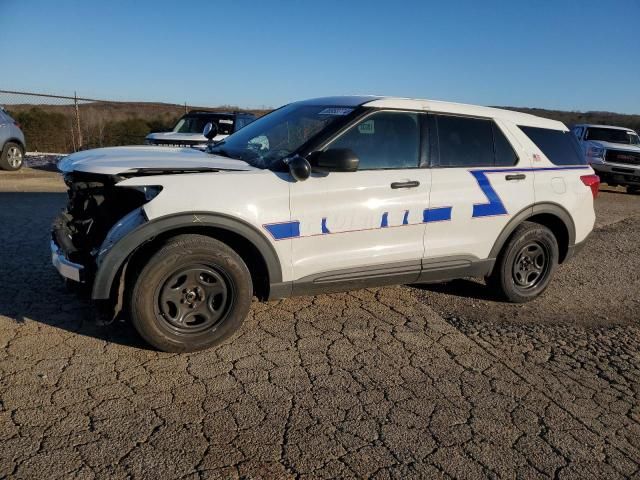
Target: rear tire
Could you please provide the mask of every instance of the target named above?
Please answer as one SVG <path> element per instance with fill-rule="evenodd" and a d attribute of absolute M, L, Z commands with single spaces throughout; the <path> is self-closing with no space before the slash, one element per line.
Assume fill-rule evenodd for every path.
<path fill-rule="evenodd" d="M 156 253 L 152 256 L 142 269 L 131 292 L 130 312 L 133 325 L 142 337 L 155 348 L 168 352 L 187 352 L 205 349 L 222 342 L 236 331 L 242 324 L 250 308 L 253 290 L 250 272 L 240 256 L 226 244 L 207 236 L 190 234 L 173 237 Z"/>
<path fill-rule="evenodd" d="M 24 160 L 24 150 L 22 146 L 13 142 L 7 142 L 4 146 L 0 155 L 0 169 L 11 171 L 17 171 L 23 166 Z"/>
<path fill-rule="evenodd" d="M 640 187 L 636 186 L 627 186 L 626 189 L 627 193 L 632 194 L 636 194 L 634 195 L 640 194 Z"/>
<path fill-rule="evenodd" d="M 513 233 L 499 255 L 491 276 L 486 280 L 489 286 L 510 302 L 521 303 L 531 301 L 546 290 L 557 267 L 559 259 L 559 249 L 557 240 L 551 231 L 545 226 L 530 222 L 523 222 Z"/>

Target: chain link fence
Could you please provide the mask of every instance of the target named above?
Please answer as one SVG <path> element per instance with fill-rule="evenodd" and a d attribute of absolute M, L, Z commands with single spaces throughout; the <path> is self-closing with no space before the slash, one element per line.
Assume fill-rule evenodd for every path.
<path fill-rule="evenodd" d="M 215 111 L 242 110 L 232 106 L 205 107 L 156 102 L 132 102 L 114 101 L 36 93 L 0 90 L 0 103 L 20 125 L 25 135 L 28 151 L 35 152 L 68 153 L 84 149 L 110 146 L 142 144 L 147 133 L 171 130 L 180 116 L 193 109 Z M 250 110 L 254 113 L 263 114 L 263 110 Z"/>

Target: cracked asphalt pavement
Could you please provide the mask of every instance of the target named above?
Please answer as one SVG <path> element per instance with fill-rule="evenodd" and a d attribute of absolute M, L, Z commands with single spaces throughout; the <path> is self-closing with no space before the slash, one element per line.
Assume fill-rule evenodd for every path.
<path fill-rule="evenodd" d="M 560 270 L 548 293 L 533 303 L 517 306 L 496 301 L 474 280 L 427 286 L 402 286 L 254 304 L 242 331 L 222 346 L 193 354 L 165 354 L 148 349 L 126 322 L 100 327 L 89 303 L 68 290 L 48 262 L 48 230 L 51 219 L 65 201 L 62 193 L 0 193 L 0 478 L 314 478 L 357 477 L 384 478 L 627 478 L 640 476 L 640 280 L 639 213 L 640 197 L 605 191 L 597 201 L 599 224 L 584 252 Z"/>

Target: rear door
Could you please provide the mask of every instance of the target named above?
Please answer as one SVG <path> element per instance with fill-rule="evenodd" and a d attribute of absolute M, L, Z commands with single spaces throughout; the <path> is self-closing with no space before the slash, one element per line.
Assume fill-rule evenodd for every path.
<path fill-rule="evenodd" d="M 492 119 L 438 114 L 429 115 L 432 150 L 432 186 L 430 196 L 429 213 L 424 214 L 427 225 L 425 236 L 425 269 L 436 259 L 449 258 L 453 261 L 471 261 L 487 258 L 494 243 L 512 216 L 534 203 L 534 179 L 529 158 L 510 132 L 509 125 Z"/>

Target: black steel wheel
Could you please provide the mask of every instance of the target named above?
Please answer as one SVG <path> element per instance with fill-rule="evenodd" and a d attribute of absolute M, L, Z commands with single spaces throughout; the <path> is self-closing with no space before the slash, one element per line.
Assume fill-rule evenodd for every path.
<path fill-rule="evenodd" d="M 132 323 L 143 338 L 157 349 L 172 352 L 182 352 L 200 350 L 222 342 L 240 327 L 249 310 L 253 293 L 251 275 L 241 257 L 226 244 L 210 237 L 190 234 L 177 236 L 167 241 L 148 261 L 142 268 L 130 292 L 130 312 Z"/>
<path fill-rule="evenodd" d="M 487 279 L 487 284 L 501 296 L 512 302 L 521 303 L 529 301 L 537 297 L 548 287 L 559 260 L 559 249 L 558 242 L 552 231 L 546 226 L 531 222 L 524 222 L 516 228 L 502 249 L 497 259 L 491 274 Z"/>
<path fill-rule="evenodd" d="M 188 334 L 197 333 L 212 327 L 222 321 L 229 310 L 229 306 L 233 303 L 234 287 L 228 276 L 213 266 L 196 264 L 180 269 L 176 273 L 171 273 L 158 291 L 158 313 L 166 322 L 168 327 L 179 333 Z"/>
<path fill-rule="evenodd" d="M 544 279 L 549 268 L 549 255 L 547 251 L 547 247 L 542 243 L 537 241 L 533 241 L 520 249 L 516 255 L 512 270 L 514 283 L 522 289 L 531 289 L 536 287 L 540 281 Z"/>

